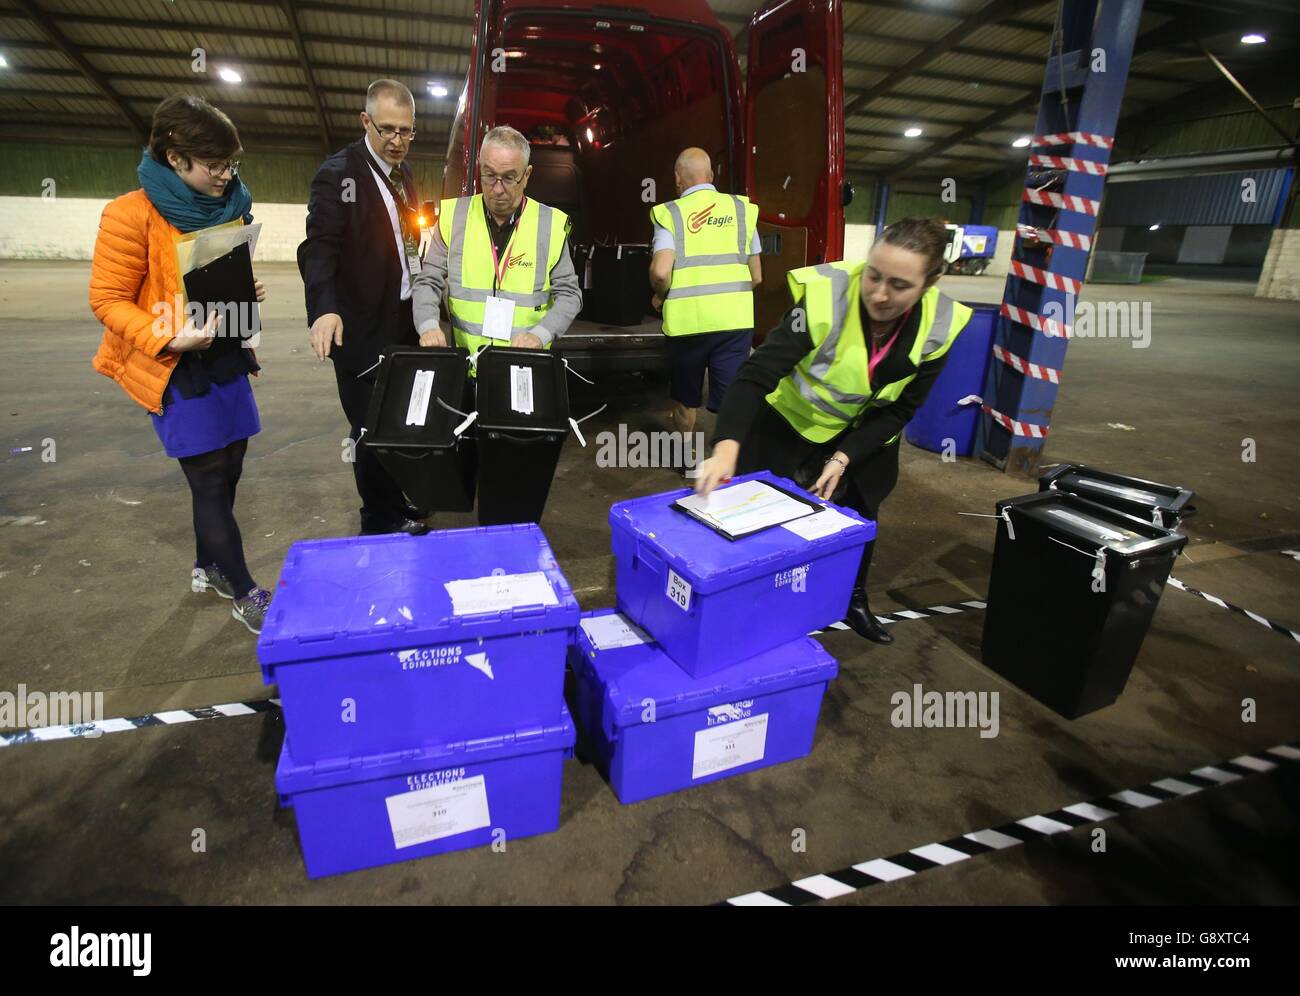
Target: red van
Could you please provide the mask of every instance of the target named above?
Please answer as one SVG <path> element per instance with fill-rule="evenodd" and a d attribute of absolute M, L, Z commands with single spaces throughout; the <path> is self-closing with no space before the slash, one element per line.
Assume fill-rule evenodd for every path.
<path fill-rule="evenodd" d="M 842 0 L 770 0 L 749 20 L 745 87 L 731 36 L 703 0 L 630 0 L 615 5 L 569 0 L 477 0 L 468 73 L 451 130 L 442 189 L 443 199 L 477 193 L 478 153 L 483 136 L 492 125 L 509 124 L 531 139 L 529 196 L 568 212 L 572 220 L 571 244 L 587 303 L 560 344 L 575 366 L 602 369 L 649 369 L 666 365 L 660 319 L 649 309 L 650 206 L 674 198 L 673 163 L 681 149 L 697 145 L 711 153 L 718 190 L 745 193 L 760 206 L 763 282 L 756 292 L 756 331 L 760 336 L 775 324 L 789 303 L 785 272 L 794 267 L 842 258 L 844 205 L 850 195 L 843 179 Z"/>

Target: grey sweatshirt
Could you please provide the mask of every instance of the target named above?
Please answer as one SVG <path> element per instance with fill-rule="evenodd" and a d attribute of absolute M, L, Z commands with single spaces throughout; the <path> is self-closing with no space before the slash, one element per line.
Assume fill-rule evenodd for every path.
<path fill-rule="evenodd" d="M 577 275 L 574 269 L 566 239 L 565 244 L 558 260 L 550 272 L 551 306 L 539 323 L 531 330 L 546 346 L 563 335 L 582 307 L 582 296 Z M 439 326 L 439 307 L 447 285 L 448 250 L 435 226 L 430 247 L 423 262 L 422 269 L 412 280 L 413 318 L 418 335 Z"/>

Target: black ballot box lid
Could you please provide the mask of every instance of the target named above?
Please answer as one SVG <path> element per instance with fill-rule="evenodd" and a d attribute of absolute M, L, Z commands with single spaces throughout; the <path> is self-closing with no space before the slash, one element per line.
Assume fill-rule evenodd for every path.
<path fill-rule="evenodd" d="M 1195 510 L 1190 504 L 1195 492 L 1178 485 L 1165 484 L 1078 464 L 1062 464 L 1039 477 L 1039 491 L 1058 490 L 1069 492 L 1110 506 L 1145 520 L 1172 527 Z"/>
<path fill-rule="evenodd" d="M 999 516 L 1010 516 L 1014 527 L 1023 523 L 1038 532 L 1091 552 L 1103 547 L 1108 555 L 1125 559 L 1135 559 L 1159 553 L 1176 553 L 1186 545 L 1186 537 L 1167 528 L 1101 503 L 1066 491 L 1049 490 L 999 501 L 997 507 Z"/>
<path fill-rule="evenodd" d="M 548 350 L 531 350 L 508 347 L 490 346 L 479 354 L 477 362 L 477 429 L 480 435 L 485 431 L 496 430 L 519 433 L 568 433 L 570 413 L 566 375 L 561 355 Z"/>
<path fill-rule="evenodd" d="M 366 424 L 365 442 L 372 447 L 413 447 L 452 448 L 458 443 L 453 431 L 465 418 L 456 411 L 464 411 L 467 397 L 468 351 L 461 348 L 412 348 L 391 349 L 381 360 Z"/>

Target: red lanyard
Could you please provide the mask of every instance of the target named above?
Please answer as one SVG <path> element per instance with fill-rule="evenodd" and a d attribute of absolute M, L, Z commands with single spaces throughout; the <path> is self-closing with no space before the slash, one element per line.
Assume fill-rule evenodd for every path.
<path fill-rule="evenodd" d="M 494 262 L 494 276 L 493 295 L 497 292 L 504 273 L 509 267 L 510 253 L 527 201 L 526 195 L 520 205 L 515 218 L 515 225 L 503 255 L 499 255 L 491 232 L 489 230 L 489 240 Z"/>
<path fill-rule="evenodd" d="M 900 321 L 889 341 L 880 349 L 876 351 L 874 356 L 869 355 L 868 372 L 869 383 L 874 382 L 874 371 L 877 365 L 885 358 L 898 336 L 910 317 L 913 309 L 909 308 Z M 868 342 L 872 340 L 869 322 L 867 332 Z"/>

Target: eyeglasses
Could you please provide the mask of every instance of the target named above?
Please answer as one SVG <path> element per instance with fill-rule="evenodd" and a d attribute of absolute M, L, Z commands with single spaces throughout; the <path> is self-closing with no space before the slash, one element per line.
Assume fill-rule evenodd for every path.
<path fill-rule="evenodd" d="M 233 160 L 222 163 L 204 163 L 202 164 L 212 178 L 217 178 L 229 171 L 232 177 L 237 176 L 241 164 L 239 160 Z"/>
<path fill-rule="evenodd" d="M 410 142 L 415 138 L 416 134 L 414 129 L 397 128 L 390 126 L 386 126 L 380 127 L 375 125 L 372 120 L 371 126 L 383 140 L 388 141 L 398 138 L 403 142 Z"/>
<path fill-rule="evenodd" d="M 511 190 L 521 182 L 521 177 L 512 174 L 508 174 L 504 176 L 497 176 L 491 173 L 483 172 L 480 175 L 481 184 L 484 190 L 489 190 L 500 184 L 503 190 Z"/>

